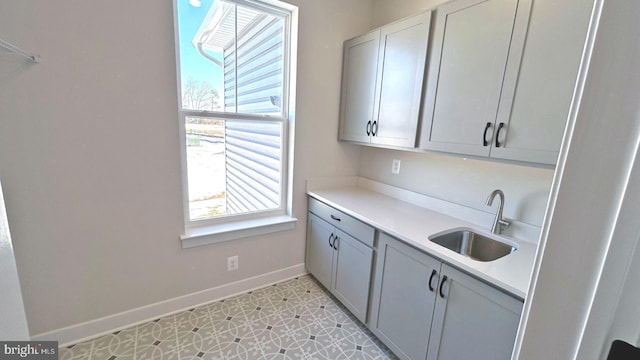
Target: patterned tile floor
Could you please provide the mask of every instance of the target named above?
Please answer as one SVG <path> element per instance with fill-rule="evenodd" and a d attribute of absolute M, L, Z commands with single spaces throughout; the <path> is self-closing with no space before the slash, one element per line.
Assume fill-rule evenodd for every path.
<path fill-rule="evenodd" d="M 297 278 L 146 323 L 89 341 L 59 349 L 59 359 L 64 360 L 88 359 L 95 360 L 130 360 L 241 359 L 251 360 L 256 359 L 397 359 L 394 355 L 377 340 L 361 323 L 309 276 Z"/>

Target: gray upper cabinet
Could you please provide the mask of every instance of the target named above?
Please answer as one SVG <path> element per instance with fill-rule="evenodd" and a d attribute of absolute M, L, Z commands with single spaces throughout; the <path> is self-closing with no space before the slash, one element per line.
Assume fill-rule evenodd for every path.
<path fill-rule="evenodd" d="M 531 0 L 459 0 L 443 5 L 437 9 L 424 106 L 420 145 L 424 149 L 480 156 L 489 156 L 497 130 L 498 114 L 509 113 L 501 108 L 510 106 L 508 98 L 513 96 L 529 18 Z"/>
<path fill-rule="evenodd" d="M 496 360 L 510 360 L 523 306 L 523 302 L 475 279 L 443 263 L 441 270 L 441 277 L 435 306 L 430 338 L 427 360 L 491 359 Z"/>
<path fill-rule="evenodd" d="M 569 112 L 594 1 L 563 1 L 537 0 L 531 11 L 524 52 L 519 67 L 519 72 L 515 94 L 505 99 L 498 118 L 498 123 L 505 123 L 499 139 L 502 146 L 491 150 L 491 157 L 548 164 L 556 164 Z"/>
<path fill-rule="evenodd" d="M 344 45 L 344 51 L 339 140 L 402 147 L 415 147 L 420 108 L 429 35 L 431 12 L 426 12 L 385 26 L 362 36 L 346 41 Z"/>
<path fill-rule="evenodd" d="M 458 0 L 445 3 L 435 10 L 401 20 L 345 42 L 344 49 L 339 140 L 380 146 L 416 148 L 492 158 L 555 165 L 569 112 L 594 1 L 572 1 L 536 0 L 534 7 L 533 0 Z"/>
<path fill-rule="evenodd" d="M 341 118 L 339 139 L 347 141 L 362 142 L 370 142 L 371 128 L 375 94 L 378 54 L 380 35 L 380 30 L 379 29 L 347 41 L 344 44 L 341 104 Z"/>
<path fill-rule="evenodd" d="M 373 261 L 374 229 L 367 225 L 335 209 L 310 197 L 307 234 L 306 266 L 308 271 L 333 294 L 362 322 L 366 322 L 368 308 L 371 273 Z"/>
<path fill-rule="evenodd" d="M 532 8 L 532 0 L 458 0 L 437 8 L 429 65 L 419 145 L 422 149 L 554 165 L 557 160 L 575 86 L 593 3 L 592 1 L 566 1 L 538 0 Z"/>

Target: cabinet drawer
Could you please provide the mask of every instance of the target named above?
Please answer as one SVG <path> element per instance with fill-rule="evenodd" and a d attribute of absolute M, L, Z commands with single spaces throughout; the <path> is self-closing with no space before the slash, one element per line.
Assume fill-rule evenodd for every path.
<path fill-rule="evenodd" d="M 360 241 L 371 247 L 374 247 L 374 228 L 348 215 L 325 204 L 313 198 L 309 197 L 309 211 L 338 228 L 356 238 Z"/>

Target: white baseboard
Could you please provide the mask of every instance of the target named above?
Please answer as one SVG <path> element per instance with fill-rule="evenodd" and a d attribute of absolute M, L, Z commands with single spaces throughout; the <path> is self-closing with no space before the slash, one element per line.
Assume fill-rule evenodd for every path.
<path fill-rule="evenodd" d="M 300 264 L 220 286 L 167 300 L 97 319 L 44 333 L 31 336 L 33 341 L 58 341 L 60 347 L 66 346 L 107 334 L 135 325 L 146 322 L 165 316 L 253 290 L 296 277 L 307 274 L 304 264 Z"/>

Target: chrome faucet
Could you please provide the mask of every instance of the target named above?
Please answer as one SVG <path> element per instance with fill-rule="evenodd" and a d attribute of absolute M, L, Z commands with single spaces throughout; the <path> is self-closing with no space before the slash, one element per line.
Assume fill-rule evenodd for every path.
<path fill-rule="evenodd" d="M 491 193 L 487 199 L 486 204 L 487 206 L 491 206 L 496 195 L 499 195 L 500 204 L 493 223 L 490 231 L 494 234 L 501 234 L 504 229 L 511 224 L 502 218 L 503 214 L 504 200 L 504 194 L 502 190 L 496 189 Z"/>

